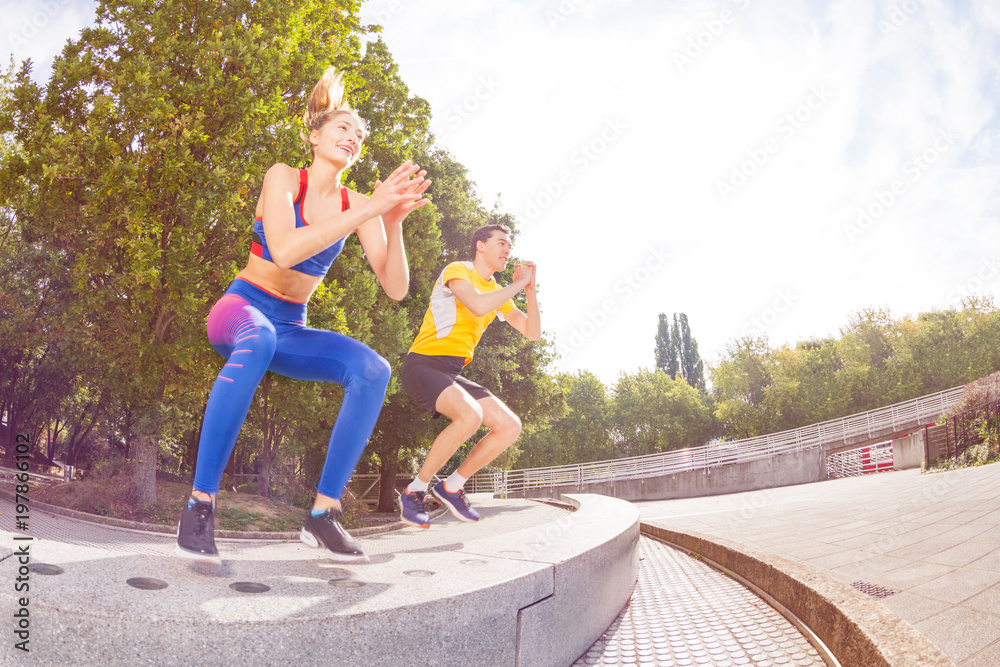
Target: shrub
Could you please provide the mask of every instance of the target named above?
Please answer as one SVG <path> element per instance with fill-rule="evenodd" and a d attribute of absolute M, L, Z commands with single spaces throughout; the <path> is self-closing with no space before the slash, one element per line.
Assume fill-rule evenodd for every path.
<path fill-rule="evenodd" d="M 129 462 L 126 458 L 118 453 L 96 461 L 88 472 L 88 476 L 98 480 L 106 480 L 117 476 L 127 469 Z"/>
<path fill-rule="evenodd" d="M 358 499 L 349 489 L 345 489 L 341 499 L 341 502 L 344 514 L 344 525 L 347 529 L 368 526 L 368 517 L 370 513 L 366 504 Z"/>
<path fill-rule="evenodd" d="M 300 478 L 296 477 L 288 481 L 283 481 L 274 492 L 273 499 L 307 510 L 312 508 L 316 493 L 315 488 L 307 484 Z M 341 498 L 341 502 L 344 515 L 344 527 L 349 528 L 355 528 L 367 526 L 370 512 L 366 504 L 359 500 L 349 489 L 345 489 Z"/>
<path fill-rule="evenodd" d="M 1000 400 L 1000 370 L 986 377 L 975 380 L 965 385 L 961 401 L 947 411 L 946 415 L 951 416 L 995 401 Z"/>

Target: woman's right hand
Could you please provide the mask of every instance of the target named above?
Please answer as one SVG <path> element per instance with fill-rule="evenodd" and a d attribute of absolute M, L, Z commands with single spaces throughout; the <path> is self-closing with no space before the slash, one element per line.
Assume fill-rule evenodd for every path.
<path fill-rule="evenodd" d="M 424 180 L 424 175 L 418 175 L 412 179 L 410 178 L 419 172 L 419 167 L 409 161 L 406 161 L 398 167 L 383 181 L 377 183 L 375 188 L 369 198 L 367 204 L 372 212 L 372 217 L 381 216 L 401 204 L 409 204 L 408 208 L 417 202 L 421 202 L 423 193 L 427 189 L 418 187 Z"/>

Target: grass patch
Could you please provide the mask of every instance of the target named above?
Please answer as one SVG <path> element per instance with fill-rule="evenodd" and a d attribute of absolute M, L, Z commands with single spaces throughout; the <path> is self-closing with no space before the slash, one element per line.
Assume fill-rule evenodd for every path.
<path fill-rule="evenodd" d="M 176 526 L 190 493 L 190 483 L 157 480 L 157 503 L 141 507 L 130 497 L 127 480 L 121 475 L 103 479 L 88 479 L 32 489 L 31 499 L 57 506 L 101 516 L 166 526 Z M 217 530 L 257 532 L 294 532 L 301 529 L 307 510 L 277 500 L 270 500 L 256 494 L 223 490 L 218 495 L 215 525 Z M 366 526 L 367 509 L 345 491 L 345 528 L 356 528 Z"/>

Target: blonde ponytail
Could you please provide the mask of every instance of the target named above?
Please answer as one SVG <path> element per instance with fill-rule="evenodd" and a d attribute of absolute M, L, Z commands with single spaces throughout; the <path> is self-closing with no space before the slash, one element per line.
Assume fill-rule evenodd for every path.
<path fill-rule="evenodd" d="M 302 139 L 313 152 L 313 147 L 309 139 L 309 133 L 320 128 L 334 116 L 344 113 L 353 115 L 361 124 L 367 135 L 367 125 L 347 103 L 344 96 L 345 93 L 342 74 L 332 67 L 327 68 L 311 92 L 303 118 L 305 128 L 302 133 Z"/>

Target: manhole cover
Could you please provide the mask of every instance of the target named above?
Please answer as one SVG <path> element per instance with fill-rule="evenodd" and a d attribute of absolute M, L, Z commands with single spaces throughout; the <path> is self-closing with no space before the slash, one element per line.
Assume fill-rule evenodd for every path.
<path fill-rule="evenodd" d="M 436 573 L 426 570 L 409 570 L 402 573 L 409 576 L 420 577 L 427 577 L 432 576 Z"/>
<path fill-rule="evenodd" d="M 64 569 L 55 565 L 43 563 L 33 563 L 28 566 L 30 571 L 42 575 L 58 575 L 64 573 Z"/>
<path fill-rule="evenodd" d="M 139 589 L 148 590 L 160 590 L 165 588 L 169 585 L 164 581 L 152 578 L 142 577 L 134 577 L 126 580 L 126 583 L 131 586 Z"/>
<path fill-rule="evenodd" d="M 230 588 L 239 592 L 248 593 L 263 593 L 269 591 L 270 587 L 263 584 L 252 582 L 237 582 L 230 584 Z"/>
<path fill-rule="evenodd" d="M 329 581 L 329 584 L 334 586 L 346 588 L 355 588 L 364 586 L 365 582 L 354 579 L 335 579 Z"/>
<path fill-rule="evenodd" d="M 879 586 L 868 582 L 860 581 L 856 581 L 850 585 L 863 593 L 864 593 L 877 599 L 888 597 L 895 594 L 897 591 Z"/>
<path fill-rule="evenodd" d="M 479 559 L 467 559 L 459 561 L 460 563 L 470 565 L 485 565 L 487 561 Z"/>

